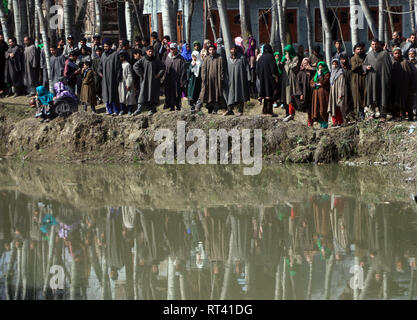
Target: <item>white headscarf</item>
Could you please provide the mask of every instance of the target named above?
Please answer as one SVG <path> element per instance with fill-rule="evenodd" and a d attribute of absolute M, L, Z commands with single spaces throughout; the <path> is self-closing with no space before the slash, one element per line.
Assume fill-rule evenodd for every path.
<path fill-rule="evenodd" d="M 193 67 L 192 65 L 192 71 L 196 77 L 199 77 L 200 70 L 202 62 L 200 55 L 201 54 L 197 51 L 193 51 L 191 55 L 197 58 L 196 63 Z"/>

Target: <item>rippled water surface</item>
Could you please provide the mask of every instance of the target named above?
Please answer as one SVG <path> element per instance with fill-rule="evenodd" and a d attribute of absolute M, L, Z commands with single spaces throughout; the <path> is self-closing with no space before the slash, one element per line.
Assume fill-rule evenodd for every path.
<path fill-rule="evenodd" d="M 417 206 L 412 196 L 417 193 L 416 184 L 406 181 L 401 173 L 389 168 L 329 166 L 265 166 L 260 176 L 244 176 L 240 167 L 227 166 L 79 165 L 62 165 L 43 163 L 18 164 L 4 161 L 0 163 L 0 299 L 312 299 L 415 299 L 415 272 L 417 252 Z"/>

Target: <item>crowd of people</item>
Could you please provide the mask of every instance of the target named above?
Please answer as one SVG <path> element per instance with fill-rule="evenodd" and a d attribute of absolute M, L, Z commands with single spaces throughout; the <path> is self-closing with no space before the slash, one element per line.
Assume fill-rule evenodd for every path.
<path fill-rule="evenodd" d="M 325 62 L 319 46 L 314 47 L 312 54 L 301 45 L 296 50 L 293 45 L 286 45 L 282 53 L 274 50 L 269 43 L 258 47 L 256 39 L 250 36 L 247 43 L 237 36 L 227 55 L 222 38 L 213 43 L 209 41 L 176 44 L 166 34 L 160 42 L 157 32 L 153 32 L 150 39 L 136 37 L 134 45 L 124 38 L 115 43 L 96 34 L 91 45 L 83 37 L 77 45 L 72 35 L 59 40 L 57 46 L 50 46 L 50 80 L 55 92 L 49 92 L 48 74 L 45 54 L 40 45 L 36 46 L 30 37 L 24 37 L 24 48 L 17 44 L 15 38 L 10 38 L 8 46 L 0 34 L 0 73 L 4 73 L 5 77 L 0 77 L 0 93 L 17 96 L 26 92 L 32 106 L 37 108 L 36 116 L 48 122 L 53 116 L 51 105 L 64 96 L 78 106 L 80 102 L 86 112 L 89 106 L 94 113 L 98 104 L 105 103 L 107 115 L 118 116 L 126 114 L 134 116 L 148 110 L 154 115 L 160 102 L 160 97 L 164 96 L 164 109 L 181 110 L 183 100 L 187 100 L 192 112 L 200 112 L 204 104 L 209 113 L 216 114 L 223 108 L 223 116 L 243 115 L 245 103 L 256 98 L 263 105 L 262 114 L 275 117 L 274 108 L 284 108 L 286 112 L 285 122 L 293 120 L 297 110 L 308 114 L 308 127 L 318 123 L 321 128 L 328 128 L 329 121 L 335 129 L 351 122 L 378 118 L 382 122 L 389 120 L 398 121 L 404 119 L 413 122 L 417 109 L 417 83 L 416 34 L 412 34 L 405 40 L 396 31 L 391 42 L 385 44 L 376 39 L 372 40 L 370 49 L 366 53 L 366 45 L 362 42 L 353 46 L 353 55 L 345 51 L 341 40 L 336 41 L 330 67 Z"/>

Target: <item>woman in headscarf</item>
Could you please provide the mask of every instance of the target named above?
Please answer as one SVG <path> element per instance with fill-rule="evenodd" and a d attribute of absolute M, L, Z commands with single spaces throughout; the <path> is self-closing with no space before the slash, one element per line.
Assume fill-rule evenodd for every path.
<path fill-rule="evenodd" d="M 281 92 L 281 102 L 283 103 L 286 110 L 286 118 L 283 120 L 286 121 L 293 120 L 295 115 L 295 109 L 291 101 L 292 96 L 295 94 L 296 88 L 296 78 L 298 71 L 299 57 L 298 57 L 294 48 L 292 45 L 287 45 L 284 49 L 284 56 L 282 59 L 283 67 L 281 79 L 282 83 Z"/>
<path fill-rule="evenodd" d="M 191 108 L 191 112 L 194 113 L 195 111 L 195 107 L 199 97 L 201 89 L 201 70 L 202 62 L 200 58 L 200 55 L 198 51 L 192 51 L 192 59 L 191 63 L 188 68 L 187 73 L 188 71 L 188 89 L 187 91 L 189 104 Z"/>
<path fill-rule="evenodd" d="M 256 68 L 256 72 L 258 77 L 259 89 L 259 97 L 258 99 L 261 103 L 263 99 L 264 105 L 262 113 L 269 116 L 276 116 L 273 112 L 273 105 L 275 89 L 278 82 L 278 70 L 272 53 L 273 53 L 272 47 L 268 44 L 263 46 L 263 53 L 258 62 Z"/>
<path fill-rule="evenodd" d="M 186 61 L 187 65 L 188 66 L 192 59 L 192 52 L 190 44 L 187 43 L 182 46 L 182 52 L 181 54 L 185 61 Z"/>
<path fill-rule="evenodd" d="M 257 46 L 255 38 L 251 37 L 248 40 L 248 47 L 245 53 L 249 63 L 250 70 L 251 76 L 250 89 L 250 93 L 252 98 L 256 98 L 256 52 Z"/>
<path fill-rule="evenodd" d="M 63 82 L 56 82 L 54 85 L 54 89 L 56 93 L 54 100 L 58 100 L 61 98 L 68 98 L 73 100 L 75 102 L 73 103 L 78 103 L 78 98 L 65 86 Z"/>
<path fill-rule="evenodd" d="M 36 103 L 37 109 L 35 117 L 41 119 L 41 122 L 45 121 L 49 122 L 51 118 L 51 113 L 50 104 L 53 100 L 53 94 L 48 91 L 44 86 L 38 86 L 36 89 Z"/>
<path fill-rule="evenodd" d="M 310 58 L 304 58 L 301 63 L 300 70 L 297 75 L 296 82 L 296 91 L 293 97 L 293 103 L 297 110 L 308 113 L 308 125 L 312 127 L 311 110 L 311 102 L 312 90 L 310 84 L 310 82 L 314 74 L 313 69 L 310 64 Z"/>
<path fill-rule="evenodd" d="M 330 75 L 328 67 L 325 62 L 321 61 L 317 64 L 316 73 L 312 80 L 310 81 L 310 85 L 313 89 L 311 114 L 313 123 L 315 121 L 320 123 L 321 128 L 328 128 L 328 111 L 330 84 Z"/>
<path fill-rule="evenodd" d="M 330 80 L 330 93 L 328 109 L 329 114 L 331 114 L 333 127 L 337 128 L 341 126 L 346 116 L 348 106 L 347 101 L 347 85 L 345 76 L 342 68 L 338 59 L 332 59 L 332 68 Z"/>
<path fill-rule="evenodd" d="M 203 43 L 203 47 L 201 51 L 200 52 L 200 57 L 203 62 L 204 58 L 208 56 L 208 49 L 212 43 L 211 42 L 209 39 L 205 39 Z"/>

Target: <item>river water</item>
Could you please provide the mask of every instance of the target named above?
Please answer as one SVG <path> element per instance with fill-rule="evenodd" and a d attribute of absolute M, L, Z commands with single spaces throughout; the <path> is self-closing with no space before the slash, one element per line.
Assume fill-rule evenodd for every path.
<path fill-rule="evenodd" d="M 417 206 L 413 196 L 417 191 L 417 185 L 402 172 L 389 168 L 331 166 L 265 165 L 259 176 L 243 176 L 241 167 L 232 166 L 76 165 L 41 163 L 16 163 L 0 161 L 0 299 L 282 299 L 415 299 L 415 275 L 417 251 Z"/>

